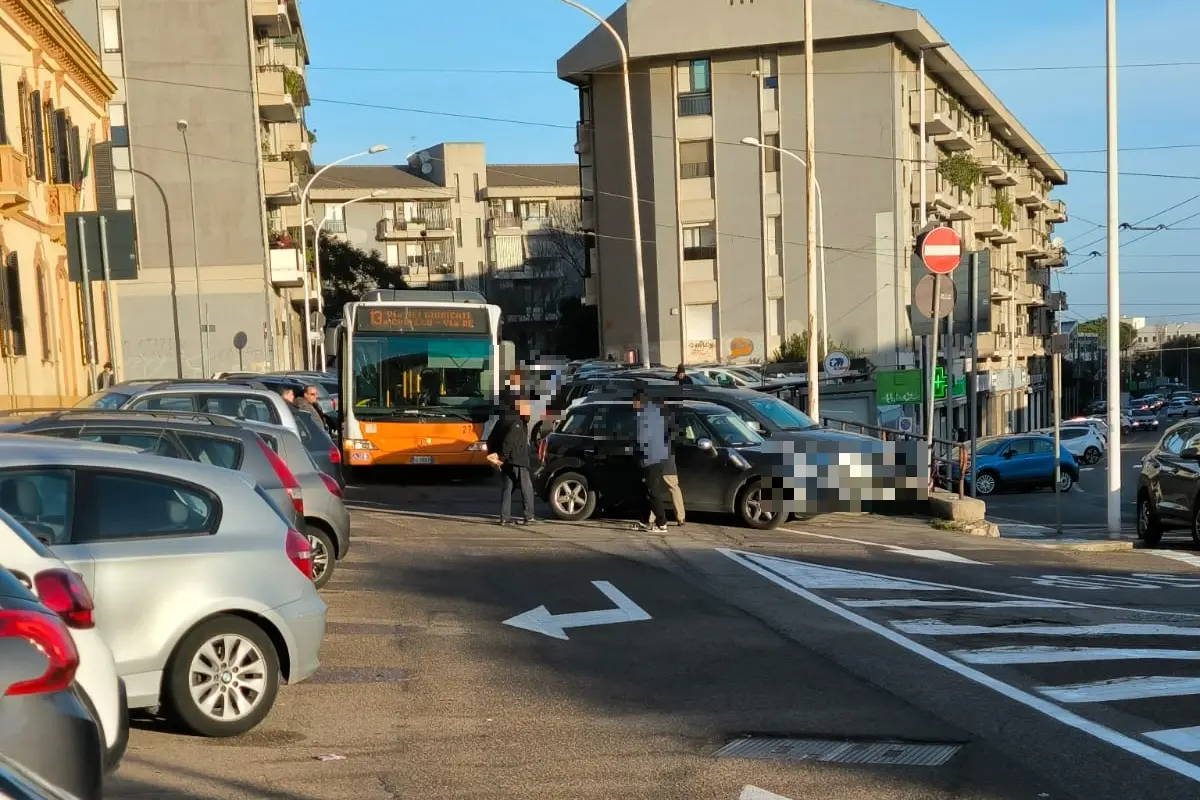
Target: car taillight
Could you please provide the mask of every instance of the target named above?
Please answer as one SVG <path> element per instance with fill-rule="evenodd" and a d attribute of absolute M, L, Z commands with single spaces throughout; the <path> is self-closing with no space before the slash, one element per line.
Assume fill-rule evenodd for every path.
<path fill-rule="evenodd" d="M 288 558 L 305 577 L 311 580 L 313 576 L 312 565 L 312 551 L 307 537 L 292 528 L 287 532 L 285 548 Z"/>
<path fill-rule="evenodd" d="M 546 455 L 548 440 L 543 438 L 537 445 L 537 457 L 539 461 L 544 463 Z"/>
<path fill-rule="evenodd" d="M 303 515 L 304 507 L 299 485 L 294 475 L 283 460 L 260 437 L 258 442 L 259 446 L 292 502 L 298 514 Z"/>
<path fill-rule="evenodd" d="M 43 653 L 48 661 L 45 673 L 40 677 L 12 684 L 4 693 L 9 696 L 30 695 L 61 691 L 70 687 L 74 680 L 79 663 L 79 655 L 70 634 L 62 620 L 52 615 L 30 611 L 0 610 L 0 638 L 24 638 Z"/>
<path fill-rule="evenodd" d="M 86 585 L 78 574 L 66 569 L 59 568 L 40 572 L 34 578 L 34 587 L 41 602 L 49 609 L 60 617 L 69 627 L 77 629 L 90 629 L 94 627 L 94 604 Z"/>
<path fill-rule="evenodd" d="M 328 457 L 332 464 L 340 464 L 342 459 L 341 449 L 335 445 L 331 445 L 328 451 Z"/>
<path fill-rule="evenodd" d="M 320 477 L 326 488 L 332 495 L 339 498 L 343 497 L 342 491 L 338 483 L 328 475 L 322 473 Z"/>

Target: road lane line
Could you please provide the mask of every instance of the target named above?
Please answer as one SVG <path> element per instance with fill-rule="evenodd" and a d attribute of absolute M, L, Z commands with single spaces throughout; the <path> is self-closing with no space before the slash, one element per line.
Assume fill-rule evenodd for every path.
<path fill-rule="evenodd" d="M 1200 695 L 1200 678 L 1165 676 L 1119 678 L 1057 687 L 1046 686 L 1037 688 L 1039 692 L 1060 702 L 1077 703 L 1108 702 L 1155 698 Z"/>
<path fill-rule="evenodd" d="M 1178 750 L 1191 753 L 1200 752 L 1200 727 L 1186 727 L 1188 728 L 1169 729 L 1145 733 L 1144 736 Z"/>
<path fill-rule="evenodd" d="M 953 656 L 968 663 L 984 665 L 1005 665 L 1132 660 L 1146 659 L 1161 660 L 1200 660 L 1200 651 L 1161 649 L 1130 649 L 1094 647 L 1005 646 L 1001 647 L 953 651 Z"/>
<path fill-rule="evenodd" d="M 1080 626 L 1032 625 L 984 626 L 952 624 L 933 619 L 892 622 L 893 626 L 905 633 L 924 636 L 1022 635 L 1075 636 L 1200 636 L 1200 629 L 1178 627 L 1166 625 L 1130 623 L 1112 623 Z"/>
<path fill-rule="evenodd" d="M 1200 784 L 1200 766 L 1165 752 L 1001 681 L 957 661 L 950 657 L 901 635 L 881 624 L 872 621 L 814 593 L 807 590 L 751 560 L 750 555 L 719 547 L 718 552 L 787 591 L 849 622 L 873 633 L 910 652 L 1057 721 Z"/>
<path fill-rule="evenodd" d="M 799 535 L 866 546 L 882 548 L 894 553 L 929 560 L 977 565 L 986 565 L 982 562 L 976 561 L 954 554 L 945 551 L 929 549 L 912 549 L 897 545 L 874 542 L 807 531 L 784 528 L 788 532 Z"/>
<path fill-rule="evenodd" d="M 862 600 L 846 598 L 839 598 L 835 601 L 851 607 L 910 608 L 1071 608 L 1070 604 L 1049 600 L 965 601 L 905 599 L 884 599 Z"/>

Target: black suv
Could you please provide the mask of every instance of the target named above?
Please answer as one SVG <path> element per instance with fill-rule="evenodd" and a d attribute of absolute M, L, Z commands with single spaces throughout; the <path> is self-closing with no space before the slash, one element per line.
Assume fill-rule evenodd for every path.
<path fill-rule="evenodd" d="M 680 485 L 688 511 L 735 513 L 749 528 L 766 529 L 777 527 L 788 515 L 778 510 L 783 498 L 778 478 L 783 462 L 777 455 L 761 450 L 764 440 L 729 410 L 711 403 L 688 401 L 666 403 L 672 429 L 677 432 L 674 447 Z M 636 441 L 636 412 L 628 400 L 589 400 L 571 408 L 559 426 L 538 445 L 539 466 L 534 476 L 536 489 L 558 518 L 570 521 L 586 520 L 600 509 L 641 508 L 646 500 Z"/>
<path fill-rule="evenodd" d="M 1143 460 L 1138 486 L 1137 501 L 1137 531 L 1139 539 L 1150 545 L 1158 544 L 1166 530 L 1183 528 L 1190 529 L 1193 539 L 1200 544 L 1200 504 L 1197 499 L 1200 492 L 1200 421 L 1186 421 L 1169 428 L 1158 443 Z"/>

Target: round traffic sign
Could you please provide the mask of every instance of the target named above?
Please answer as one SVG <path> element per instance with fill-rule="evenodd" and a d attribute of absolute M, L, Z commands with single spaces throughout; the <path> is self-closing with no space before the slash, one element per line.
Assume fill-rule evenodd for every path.
<path fill-rule="evenodd" d="M 933 318 L 935 282 L 940 295 L 938 302 L 938 319 L 948 317 L 956 305 L 956 288 L 952 279 L 946 275 L 933 274 L 924 276 L 918 281 L 914 294 L 914 300 L 918 310 L 926 318 Z"/>
<path fill-rule="evenodd" d="M 842 376 L 849 370 L 850 362 L 849 358 L 845 353 L 838 351 L 832 351 L 827 354 L 824 360 L 824 369 L 827 375 L 834 377 Z"/>
<path fill-rule="evenodd" d="M 962 246 L 960 237 L 952 228 L 944 227 L 938 227 L 928 232 L 921 241 L 920 254 L 923 262 L 929 271 L 938 274 L 946 274 L 951 272 L 959 265 L 962 254 Z"/>

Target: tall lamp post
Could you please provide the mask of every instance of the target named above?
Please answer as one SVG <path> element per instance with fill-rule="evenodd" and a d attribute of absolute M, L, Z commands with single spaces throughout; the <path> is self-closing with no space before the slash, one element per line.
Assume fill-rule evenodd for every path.
<path fill-rule="evenodd" d="M 305 333 L 304 348 L 304 368 L 309 371 L 312 367 L 311 360 L 312 347 L 311 300 L 311 288 L 307 263 L 307 206 L 308 196 L 316 180 L 329 169 L 351 160 L 384 152 L 390 149 L 388 145 L 376 144 L 362 152 L 349 155 L 334 161 L 318 170 L 307 182 L 300 194 L 301 244 L 301 262 L 304 278 L 304 329 Z"/>
<path fill-rule="evenodd" d="M 316 294 L 317 306 L 318 310 L 323 312 L 323 286 L 321 274 L 320 255 L 320 237 L 326 224 L 331 220 L 327 209 L 321 221 L 314 226 L 314 243 L 313 247 L 314 255 Z M 347 206 L 363 201 L 380 197 L 388 192 L 384 189 L 376 189 L 369 194 L 354 198 L 341 204 L 332 204 L 328 207 L 342 209 L 343 215 L 343 222 L 345 218 L 344 211 Z M 324 337 L 317 344 L 316 348 L 319 355 L 322 369 L 324 369 L 326 356 L 324 342 Z M 305 225 L 313 224 L 311 219 L 306 219 Z"/>
<path fill-rule="evenodd" d="M 1107 497 L 1107 528 L 1110 538 L 1119 538 L 1121 531 L 1121 480 L 1120 357 L 1119 246 L 1117 73 L 1116 0 L 1106 0 L 1106 74 L 1107 192 L 1107 412 L 1110 441 L 1108 452 Z"/>
<path fill-rule="evenodd" d="M 632 223 L 641 343 L 641 359 L 644 367 L 649 368 L 650 364 L 648 326 L 645 290 L 643 253 L 640 218 L 640 197 L 638 188 L 629 68 L 629 57 L 627 48 L 619 33 L 599 14 L 574 0 L 560 0 L 566 4 L 588 15 L 610 34 L 617 46 L 621 57 L 630 184 L 631 217 Z"/>
<path fill-rule="evenodd" d="M 191 230 L 193 239 L 193 256 L 196 290 L 200 366 L 201 378 L 207 377 L 205 345 L 205 330 L 203 308 L 203 301 L 198 254 L 198 245 L 195 192 L 189 142 L 187 134 L 189 124 L 187 120 L 181 118 L 177 123 L 177 128 L 180 132 L 182 137 L 186 162 L 190 203 Z"/>
<path fill-rule="evenodd" d="M 814 175 L 817 222 L 817 259 L 820 284 L 820 339 L 823 343 L 825 355 L 830 351 L 829 326 L 827 307 L 823 217 L 823 200 L 819 182 Z M 741 139 L 741 144 L 778 152 L 794 159 L 807 169 L 808 165 L 802 157 L 790 150 L 760 142 L 757 138 L 748 136 Z"/>

